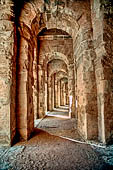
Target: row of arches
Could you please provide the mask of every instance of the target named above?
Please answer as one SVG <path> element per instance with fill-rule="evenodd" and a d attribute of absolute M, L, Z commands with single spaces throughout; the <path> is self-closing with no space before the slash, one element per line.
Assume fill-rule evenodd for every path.
<path fill-rule="evenodd" d="M 35 57 L 38 58 L 38 77 L 39 81 L 38 102 L 38 111 L 41 116 L 45 113 L 45 104 L 42 102 L 44 98 L 44 92 L 42 95 L 40 86 L 44 83 L 42 79 L 47 76 L 48 80 L 47 81 L 47 110 L 51 110 L 52 106 L 51 101 L 49 96 L 52 96 L 52 91 L 49 86 L 50 86 L 50 76 L 48 72 L 50 63 L 55 59 L 48 61 L 48 58 L 52 58 L 47 54 L 51 53 L 55 53 L 55 57 L 59 56 L 59 60 L 54 64 L 53 63 L 53 67 L 58 64 L 57 62 L 62 59 L 67 63 L 68 72 L 66 71 L 68 75 L 68 97 L 71 96 L 73 97 L 73 101 L 71 105 L 69 104 L 72 108 L 70 109 L 72 113 L 71 114 L 75 116 L 76 112 L 75 103 L 75 98 L 77 99 L 78 103 L 77 115 L 76 116 L 78 120 L 78 129 L 81 134 L 87 139 L 97 139 L 98 135 L 98 124 L 97 97 L 97 90 L 96 85 L 95 70 L 93 60 L 94 58 L 92 41 L 91 22 L 87 19 L 91 17 L 90 11 L 90 4 L 85 2 L 80 5 L 79 1 L 79 8 L 80 14 L 78 14 L 78 3 L 74 6 L 74 10 L 76 9 L 76 12 L 74 11 L 74 14 L 77 14 L 73 22 L 73 8 L 70 14 L 68 9 L 60 6 L 59 14 L 63 9 L 63 14 L 61 15 L 54 15 L 52 11 L 51 4 L 50 5 L 51 10 L 50 11 L 51 16 L 48 20 L 48 10 L 43 10 L 43 5 L 47 7 L 47 4 L 42 2 L 42 1 L 38 4 L 35 0 L 34 2 L 25 4 L 20 16 L 19 21 L 21 28 L 25 31 L 25 26 L 33 32 L 33 41 L 35 44 L 37 52 Z M 33 114 L 28 117 L 29 126 L 30 128 L 26 137 L 24 137 L 23 132 L 23 128 L 18 128 L 21 136 L 25 139 L 29 136 L 33 129 L 33 120 L 31 122 L 31 116 L 33 118 Z M 29 91 L 28 97 L 31 101 L 31 108 L 29 104 L 28 112 L 31 113 L 33 112 L 32 108 L 33 104 L 32 94 L 33 92 L 31 90 L 31 96 Z M 103 142 L 105 140 L 103 122 L 101 122 L 102 128 L 102 134 L 100 134 L 100 137 Z M 30 34 L 26 31 L 21 34 L 25 38 L 28 36 L 29 41 L 30 39 Z M 27 51 L 30 51 L 31 61 L 28 62 L 33 63 L 32 49 Z M 28 82 L 32 82 L 32 76 L 30 74 Z M 33 48 L 34 45 L 30 41 L 30 46 L 32 46 L 27 48 Z M 29 89 L 31 89 L 32 84 L 28 83 Z M 55 9 L 57 13 L 59 3 Z M 20 111 L 19 113 L 20 120 L 22 114 Z M 24 28 L 20 23 L 25 23 Z M 58 21 L 60 16 L 61 17 L 60 24 Z M 28 108 L 27 103 L 23 106 Z M 68 24 L 67 25 L 67 20 L 72 23 Z M 63 55 L 58 55 L 58 53 L 62 54 Z M 67 11 L 68 15 L 67 17 L 66 10 Z M 36 39 L 38 34 L 38 40 Z M 32 64 L 30 69 L 28 70 L 32 69 Z M 38 8 L 38 13 L 36 12 Z M 60 68 L 61 72 L 63 70 Z M 22 133 L 20 132 L 22 129 Z M 44 69 L 43 71 L 42 66 Z M 87 39 L 84 38 L 87 37 Z M 25 114 L 28 115 L 28 113 Z"/>
<path fill-rule="evenodd" d="M 3 126 L 1 131 L 7 139 L 8 144 L 12 142 L 16 136 L 25 140 L 29 138 L 34 128 L 34 118 L 42 117 L 48 111 L 60 104 L 69 104 L 70 117 L 76 117 L 77 121 L 77 127 L 80 134 L 87 140 L 99 140 L 104 143 L 108 142 L 112 137 L 113 132 L 112 101 L 113 97 L 112 92 L 112 48 L 110 55 L 108 45 L 111 47 L 106 29 L 111 35 L 111 28 L 107 23 L 107 19 L 104 18 L 104 9 L 101 8 L 101 2 L 96 3 L 94 0 L 77 1 L 57 0 L 48 1 L 40 0 L 24 1 L 19 5 L 14 0 L 13 4 L 10 0 L 4 5 L 8 4 L 9 6 L 7 14 L 13 16 L 15 18 L 4 16 L 7 23 L 11 24 L 10 32 L 13 29 L 11 36 L 7 43 L 10 44 L 14 54 L 12 55 L 13 69 L 9 68 L 11 71 L 11 76 L 9 76 L 12 83 L 7 84 L 12 94 L 8 93 L 11 97 L 11 103 L 6 104 L 7 111 L 6 113 L 7 117 L 5 121 L 9 126 L 5 129 Z M 10 57 L 10 50 L 7 49 L 7 54 L 5 51 L 4 55 L 9 55 L 6 59 Z M 11 14 L 13 5 L 14 10 L 14 14 Z M 110 63 L 109 65 L 107 59 L 109 59 Z M 2 103 L 1 108 L 5 106 Z M 57 92 L 59 88 L 61 92 Z M 58 95 L 61 98 L 58 100 Z M 98 14 L 96 12 L 98 7 Z M 76 108 L 76 101 L 78 105 Z"/>

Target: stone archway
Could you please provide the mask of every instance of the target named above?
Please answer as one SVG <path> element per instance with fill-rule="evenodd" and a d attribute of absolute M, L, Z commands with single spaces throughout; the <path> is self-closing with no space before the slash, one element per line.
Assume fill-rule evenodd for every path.
<path fill-rule="evenodd" d="M 33 109 L 33 106 L 37 99 L 37 70 L 44 66 L 46 72 L 47 67 L 45 63 L 52 60 L 56 54 L 56 59 L 58 59 L 59 54 L 62 54 L 62 59 L 65 55 L 65 62 L 67 63 L 69 72 L 68 77 L 68 85 L 71 91 L 70 95 L 75 96 L 73 101 L 75 105 L 75 97 L 78 101 L 77 114 L 77 119 L 78 129 L 85 139 L 95 139 L 99 138 L 104 144 L 112 138 L 113 131 L 112 102 L 112 65 L 112 37 L 109 42 L 109 38 L 113 33 L 112 24 L 112 10 L 109 4 L 109 8 L 105 9 L 106 3 L 103 1 L 98 1 L 98 3 L 92 0 L 88 1 L 62 1 L 62 3 L 56 3 L 52 1 L 48 4 L 42 0 L 39 1 L 35 0 L 28 3 L 27 1 L 22 3 L 19 8 L 17 8 L 19 4 L 13 3 L 9 0 L 0 3 L 2 9 L 1 14 L 2 21 L 1 22 L 1 31 L 3 35 L 1 38 L 2 45 L 1 56 L 3 57 L 3 61 L 0 65 L 6 71 L 0 72 L 1 94 L 0 106 L 1 112 L 1 125 L 0 132 L 2 137 L 0 140 L 2 144 L 10 145 L 16 135 L 26 140 L 30 137 L 34 127 L 34 116 L 33 111 L 36 115 L 37 108 Z M 50 30 L 55 28 L 57 30 L 63 30 L 63 40 L 58 42 L 59 36 L 56 37 L 51 34 L 51 43 L 48 45 L 47 35 L 44 40 L 40 35 L 38 41 L 46 41 L 39 44 L 43 46 L 40 49 L 37 42 L 37 35 L 45 29 Z M 12 7 L 14 7 L 14 15 L 12 12 Z M 74 79 L 69 78 L 72 74 Z M 109 108 L 106 106 L 109 102 Z M 107 16 L 108 12 L 111 16 Z M 33 69 L 38 66 L 38 69 Z M 75 110 L 72 111 L 75 115 Z M 43 44 L 46 42 L 47 46 Z M 15 10 L 19 9 L 19 11 Z"/>
<path fill-rule="evenodd" d="M 46 55 L 43 55 L 43 51 L 45 54 L 51 52 L 52 48 L 54 52 L 58 52 L 62 53 L 66 55 L 69 62 L 68 68 L 70 70 L 68 75 L 69 77 L 69 81 L 68 85 L 69 85 L 70 96 L 73 96 L 73 115 L 75 112 L 75 95 L 77 96 L 78 100 L 78 130 L 79 128 L 81 134 L 87 139 L 89 139 L 93 137 L 97 137 L 98 128 L 97 121 L 97 117 L 96 96 L 96 88 L 93 87 L 97 85 L 96 84 L 93 61 L 92 63 L 91 59 L 92 55 L 91 57 L 90 51 L 91 51 L 93 47 L 89 47 L 88 44 L 91 43 L 91 32 L 87 32 L 86 35 L 90 37 L 89 38 L 86 42 L 85 40 L 84 42 L 84 33 L 86 29 L 90 30 L 91 28 L 91 22 L 86 19 L 91 16 L 89 12 L 90 8 L 89 4 L 87 4 L 87 11 L 84 16 L 82 12 L 81 15 L 80 19 L 76 22 L 81 26 L 77 32 L 71 26 L 71 32 L 75 32 L 77 33 L 75 34 L 70 34 L 74 36 L 72 38 L 67 35 L 62 39 L 64 40 L 60 42 L 62 46 L 58 46 L 60 45 L 58 40 L 59 36 L 57 34 L 57 39 L 53 39 L 56 35 L 52 36 L 52 34 L 50 34 L 50 30 L 54 27 L 54 23 L 55 22 L 51 23 L 51 29 L 49 26 L 50 41 L 48 38 L 46 34 L 42 37 L 47 39 L 38 39 L 38 43 L 40 44 L 40 49 L 38 46 L 38 57 L 41 56 L 45 57 L 43 58 L 38 58 L 38 63 L 40 68 L 41 68 L 43 64 L 43 60 L 45 60 Z M 39 19 L 37 23 L 36 19 L 35 20 L 37 24 L 39 26 L 38 31 L 39 31 L 39 33 L 41 28 L 46 27 L 47 22 L 44 15 L 46 13 L 44 10 L 44 14 L 39 14 Z M 77 87 L 77 94 L 75 94 L 75 86 L 74 88 L 75 79 L 72 79 L 72 77 L 75 77 L 75 70 L 77 70 L 77 83 L 76 81 Z M 95 105 L 91 103 L 89 99 L 90 97 L 88 96 L 92 96 L 92 97 L 95 101 Z M 29 19 L 29 23 L 32 23 L 31 20 L 35 21 L 33 18 L 36 18 L 37 18 L 33 12 L 34 17 Z M 34 27 L 32 26 L 33 30 L 32 30 L 33 34 L 37 32 L 33 31 L 36 27 L 34 22 L 33 21 Z M 88 128 L 91 124 L 94 124 L 94 129 Z M 40 70 L 42 77 L 41 76 L 41 81 L 42 83 L 43 75 L 43 71 Z M 84 48 L 79 50 L 78 54 L 79 44 L 81 47 L 81 43 L 83 47 Z M 83 13 L 84 10 L 83 5 L 81 7 Z M 79 83 L 79 81 L 81 81 L 82 87 L 82 89 Z M 80 40 L 80 34 L 82 34 L 83 36 Z M 85 103 L 81 102 L 81 100 L 87 101 Z M 96 134 L 92 136 L 92 131 Z M 36 39 L 35 36 L 37 35 L 33 35 L 34 39 Z M 87 54 L 89 58 L 89 60 L 87 60 L 87 59 Z M 40 27 L 40 22 L 42 25 L 42 27 Z M 75 54 L 76 58 L 73 58 Z M 88 88 L 89 92 L 86 92 Z M 93 111 L 91 111 L 91 108 L 93 108 Z M 30 11 L 29 8 L 27 12 Z M 28 22 L 26 24 L 29 26 Z M 57 32 L 58 34 L 58 30 L 56 28 Z M 46 45 L 44 45 L 44 44 L 46 41 Z M 62 45 L 63 41 L 65 43 Z M 71 23 L 74 20 L 72 19 Z M 91 88 L 88 87 L 91 85 Z M 47 41 L 49 41 L 48 45 Z M 69 46 L 67 49 L 67 45 Z M 73 52 L 73 48 L 74 46 L 74 50 Z M 88 53 L 86 52 L 88 49 Z M 92 80 L 90 79 L 92 76 Z M 43 104 L 39 102 L 41 105 Z M 44 110 L 41 111 L 44 112 Z M 52 14 L 54 17 L 53 13 Z M 74 40 L 74 45 L 73 43 Z M 76 67 L 75 65 L 76 62 Z"/>
<path fill-rule="evenodd" d="M 62 104 L 61 103 L 62 99 L 63 100 L 60 96 L 61 91 L 60 88 L 61 90 L 61 84 L 58 84 L 58 80 L 57 82 L 58 77 L 56 77 L 60 74 L 58 74 L 59 72 L 62 73 L 68 74 L 68 71 L 67 66 L 63 60 L 58 60 L 60 59 L 55 60 L 55 59 L 53 60 L 49 62 L 48 61 L 47 67 L 48 73 L 47 71 L 48 75 L 48 89 L 49 87 L 48 92 L 49 92 L 48 95 L 48 109 L 51 110 L 55 107 L 58 107 L 58 103 Z M 49 96 L 51 96 L 51 99 L 50 99 L 49 100 Z M 60 91 L 59 92 L 58 90 L 58 86 L 59 88 Z M 64 74 L 61 75 L 64 76 Z M 49 101 L 51 100 L 51 102 Z M 49 90 L 50 89 L 52 90 Z M 60 97 L 60 100 L 59 98 Z"/>
<path fill-rule="evenodd" d="M 55 86 L 50 83 L 55 81 L 55 74 L 60 71 L 61 71 L 69 72 L 67 71 L 69 63 L 70 63 L 74 62 L 71 60 L 73 59 L 72 54 L 72 38 L 68 33 L 63 30 L 54 28 L 55 29 L 48 29 L 50 30 L 45 29 L 41 30 L 43 31 L 39 33 L 38 38 L 37 36 L 39 46 L 38 59 L 39 67 L 42 68 L 40 72 L 41 72 L 40 77 L 44 75 L 45 79 L 43 82 L 45 85 L 45 87 L 48 86 L 50 86 L 48 91 L 48 95 L 46 93 L 46 96 L 51 96 L 47 101 L 49 101 L 49 105 L 45 108 L 49 108 L 45 110 L 52 110 L 54 107 L 54 100 L 51 100 L 55 97 L 54 94 L 54 90 L 50 88 Z M 51 75 L 53 76 L 49 76 L 48 72 L 48 63 L 52 63 L 54 60 L 54 63 L 51 69 Z M 44 97 L 40 97 L 43 98 L 44 98 L 45 93 L 41 94 L 40 93 L 38 94 Z M 44 108 L 42 109 L 38 108 L 40 109 L 37 110 L 42 110 L 43 113 L 42 116 L 45 112 Z M 70 57 L 66 54 L 69 54 L 69 52 L 71 57 L 69 58 Z M 69 49 L 68 53 L 67 53 L 66 49 Z M 43 93 L 45 90 L 45 88 L 44 89 L 43 87 Z M 42 99 L 40 100 L 43 102 L 44 102 Z M 44 106 L 44 103 L 43 103 L 42 106 Z M 57 92 L 57 88 L 56 86 L 56 90 Z M 73 78 L 70 79 L 74 79 L 74 76 Z M 65 46 L 64 44 L 65 42 Z M 62 63 L 63 61 L 63 65 Z M 59 69 L 60 66 L 60 70 Z M 55 62 L 56 61 L 58 62 Z M 41 86 L 42 88 L 42 85 Z M 52 92 L 52 95 L 51 94 Z"/>

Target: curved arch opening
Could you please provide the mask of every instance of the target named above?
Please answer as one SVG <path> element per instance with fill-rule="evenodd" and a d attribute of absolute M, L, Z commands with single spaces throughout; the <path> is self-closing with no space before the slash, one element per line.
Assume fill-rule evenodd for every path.
<path fill-rule="evenodd" d="M 101 94 L 101 84 L 97 84 L 101 80 L 97 77 L 104 75 L 101 79 L 105 77 L 109 87 L 111 88 L 112 75 L 108 80 L 107 77 L 113 71 L 111 66 L 105 74 L 105 67 L 110 57 L 107 58 L 103 55 L 101 66 L 102 67 L 98 73 L 98 68 L 97 57 L 95 53 L 95 49 L 93 41 L 93 37 L 98 38 L 95 25 L 91 20 L 92 14 L 89 1 L 65 1 L 63 7 L 60 3 L 56 5 L 52 0 L 49 5 L 42 0 L 39 1 L 35 0 L 31 1 L 27 0 L 22 2 L 21 0 L 18 7 L 18 1 L 14 8 L 15 14 L 14 32 L 15 36 L 15 43 L 14 65 L 17 65 L 16 74 L 11 88 L 16 90 L 15 94 L 16 98 L 15 103 L 11 103 L 14 116 L 15 116 L 15 127 L 13 135 L 14 137 L 17 132 L 22 139 L 28 139 L 34 128 L 33 122 L 35 116 L 35 119 L 45 116 L 45 113 L 53 107 L 51 96 L 52 92 L 56 87 L 52 89 L 53 85 L 52 83 L 56 81 L 57 83 L 62 82 L 67 85 L 68 91 L 68 97 L 69 109 L 72 115 L 76 116 L 78 128 L 83 136 L 87 139 L 95 139 L 99 136 L 103 142 L 105 140 L 104 121 L 101 117 L 101 114 L 104 115 L 103 109 L 109 99 L 110 102 L 111 91 L 108 93 L 109 97 L 105 102 L 103 107 L 97 100 L 99 95 L 99 101 L 103 102 L 103 97 Z M 57 97 L 55 97 L 54 108 L 58 105 Z M 8 45 L 12 43 L 12 36 L 8 38 Z M 9 19 L 9 15 L 13 11 L 9 11 L 5 17 Z M 105 81 L 102 82 L 103 92 L 104 96 L 104 91 Z M 110 117 L 110 111 L 105 108 L 109 115 Z M 105 42 L 109 41 L 106 35 Z M 74 107 L 77 100 L 78 106 Z M 109 123 L 108 130 L 111 125 L 113 123 Z M 8 53 L 10 55 L 11 46 Z M 95 128 L 90 128 L 92 124 Z M 13 23 L 12 18 L 9 22 Z M 107 42 L 105 48 L 107 51 Z M 112 45 L 108 43 L 109 48 Z M 106 33 L 104 29 L 104 37 Z M 17 86 L 15 85 L 15 81 L 17 82 Z M 14 109 L 17 111 L 15 115 Z M 97 124 L 100 120 L 100 125 Z M 94 34 L 91 33 L 93 29 Z M 19 36 L 16 35 L 18 31 Z M 15 74 L 15 67 L 13 71 Z M 68 83 L 66 82 L 68 77 Z M 23 126 L 23 120 L 25 121 Z M 100 130 L 98 132 L 98 126 Z M 11 31 L 9 27 L 7 28 Z"/>

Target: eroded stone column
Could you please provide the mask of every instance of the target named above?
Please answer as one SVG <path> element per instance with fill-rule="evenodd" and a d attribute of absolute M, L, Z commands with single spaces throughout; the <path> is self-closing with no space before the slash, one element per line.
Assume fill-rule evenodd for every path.
<path fill-rule="evenodd" d="M 32 53 L 33 55 L 32 41 L 30 40 L 28 41 L 20 31 L 21 35 L 20 42 L 19 54 L 18 63 L 18 78 L 17 95 L 17 127 L 18 133 L 21 139 L 27 140 L 32 132 L 34 128 L 34 115 L 33 98 L 33 91 L 32 87 L 34 83 L 33 78 L 33 58 Z"/>
<path fill-rule="evenodd" d="M 91 16 L 89 12 L 87 10 L 86 13 L 82 16 L 84 17 L 79 20 L 80 27 L 76 40 L 76 44 L 77 48 L 75 50 L 76 61 L 76 65 L 77 77 L 76 76 L 77 81 L 76 86 L 77 84 L 77 99 L 78 105 L 77 110 L 78 114 L 78 129 L 80 132 L 84 137 L 85 138 L 91 140 L 96 139 L 97 141 L 98 133 L 98 120 L 97 101 L 97 90 L 96 85 L 95 70 L 94 63 L 95 55 L 94 48 L 92 40 L 92 31 Z"/>
<path fill-rule="evenodd" d="M 22 22 L 20 22 L 20 27 L 19 25 L 18 29 L 20 33 L 19 46 L 18 45 L 19 50 L 18 63 L 17 61 L 18 67 L 18 75 L 17 94 L 17 127 L 18 133 L 21 139 L 27 140 L 30 136 L 34 129 L 34 116 L 33 97 L 33 88 L 34 84 L 33 73 L 33 54 L 34 50 L 33 46 L 34 46 L 31 32 L 27 25 L 26 25 Z"/>
<path fill-rule="evenodd" d="M 24 37 L 21 37 L 20 42 L 19 60 L 18 67 L 19 67 L 18 72 L 18 94 L 17 99 L 18 97 L 17 102 L 18 100 L 17 109 L 17 121 L 18 119 L 17 124 L 18 132 L 21 138 L 26 140 L 27 138 L 27 113 L 28 107 L 27 98 L 27 94 L 28 78 L 28 44 L 27 39 L 26 41 Z"/>
<path fill-rule="evenodd" d="M 64 107 L 66 104 L 66 83 L 64 83 Z"/>
<path fill-rule="evenodd" d="M 103 77 L 104 77 L 103 70 L 101 63 L 101 59 L 100 61 L 98 60 L 99 61 L 95 61 L 96 76 L 97 88 L 97 100 L 98 104 L 97 102 L 98 106 L 98 137 L 99 141 L 103 142 L 104 143 L 106 142 L 105 137 L 105 122 L 104 118 L 105 120 L 104 113 L 105 112 L 104 105 L 105 100 L 104 97 L 104 89 L 105 91 L 104 86 L 105 88 Z"/>
<path fill-rule="evenodd" d="M 60 83 L 61 81 L 61 88 L 60 86 L 61 93 L 60 91 L 61 96 L 60 94 L 61 98 L 60 100 L 61 102 L 61 106 L 64 106 L 64 93 L 63 89 L 64 83 L 61 79 Z"/>
<path fill-rule="evenodd" d="M 55 78 L 53 74 L 51 77 L 51 109 L 53 110 L 55 106 L 55 89 L 54 91 L 55 87 Z"/>
<path fill-rule="evenodd" d="M 74 77 L 74 65 L 69 65 L 68 81 L 68 86 L 69 100 L 69 116 L 71 117 L 75 117 L 75 92 Z"/>
<path fill-rule="evenodd" d="M 58 106 L 58 87 L 56 86 L 58 86 L 57 82 L 56 73 L 54 79 L 55 77 L 55 82 L 54 80 L 55 84 L 54 86 L 55 96 L 55 108 L 59 107 Z"/>
<path fill-rule="evenodd" d="M 93 54 L 90 50 L 84 52 L 84 56 L 83 63 L 81 63 L 77 69 L 77 99 L 78 105 L 77 109 L 78 113 L 78 127 L 81 132 L 86 139 L 97 139 L 98 131 L 98 126 L 97 121 L 98 123 L 97 108 L 97 93 L 95 76 L 94 65 L 91 58 L 92 58 L 91 54 Z M 89 59 L 86 58 L 88 57 Z"/>
<path fill-rule="evenodd" d="M 66 105 L 70 104 L 69 103 L 68 90 L 68 83 L 66 83 L 66 90 L 65 88 L 66 92 Z"/>
<path fill-rule="evenodd" d="M 113 9 L 110 1 L 97 1 L 91 0 L 91 9 L 92 19 L 93 33 L 94 45 L 96 54 L 95 63 L 95 69 L 97 88 L 97 95 L 98 117 L 98 138 L 100 142 L 106 143 L 113 139 L 113 94 L 112 96 L 113 90 L 112 84 L 113 80 L 113 50 L 112 46 L 113 42 L 113 33 L 112 35 L 113 29 L 112 25 L 113 21 Z"/>
<path fill-rule="evenodd" d="M 33 98 L 34 112 L 34 119 L 37 119 L 38 117 L 37 113 L 38 109 L 37 111 L 38 107 L 37 108 L 38 104 L 37 99 L 38 101 L 37 96 L 38 98 L 37 94 L 38 96 L 37 89 L 37 73 L 38 75 L 37 70 L 37 50 L 38 49 L 34 48 L 34 55 L 33 68 L 33 76 L 34 80 L 33 93 Z"/>
<path fill-rule="evenodd" d="M 57 90 L 58 94 L 57 92 L 58 96 L 58 108 L 60 105 L 60 81 L 58 81 L 57 84 L 58 84 L 57 86 Z"/>
<path fill-rule="evenodd" d="M 0 145 L 7 146 L 9 146 L 14 137 L 16 133 L 16 122 L 15 107 L 16 79 L 16 62 L 15 60 L 16 58 L 14 54 L 14 24 L 12 20 L 11 22 L 12 15 L 13 17 L 12 10 L 13 5 L 11 0 L 7 1 L 6 0 L 4 1 L 0 1 Z M 16 45 L 15 47 L 15 52 L 16 50 Z"/>
<path fill-rule="evenodd" d="M 45 105 L 44 103 L 45 107 L 45 115 L 47 111 L 47 94 L 48 96 L 47 91 L 47 70 L 45 70 Z"/>
<path fill-rule="evenodd" d="M 44 95 L 44 76 L 43 78 L 44 74 L 43 76 L 44 72 L 42 66 L 43 65 L 38 65 L 38 117 L 41 118 L 44 116 L 44 102 L 45 104 Z"/>
<path fill-rule="evenodd" d="M 51 84 L 51 77 L 49 76 L 47 80 L 48 84 L 47 83 L 48 87 L 48 100 L 47 98 L 48 106 L 48 111 L 52 111 L 51 97 L 52 93 Z"/>

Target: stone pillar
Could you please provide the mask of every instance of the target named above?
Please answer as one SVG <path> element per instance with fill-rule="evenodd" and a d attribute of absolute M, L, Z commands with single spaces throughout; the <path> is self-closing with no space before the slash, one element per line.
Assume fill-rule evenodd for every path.
<path fill-rule="evenodd" d="M 57 92 L 58 96 L 58 107 L 60 107 L 60 81 L 58 81 L 57 86 L 57 91 L 58 93 Z"/>
<path fill-rule="evenodd" d="M 13 139 L 16 133 L 16 119 L 15 110 L 16 82 L 16 59 L 16 55 L 14 54 L 14 50 L 15 48 L 15 54 L 16 52 L 16 44 L 15 47 L 14 49 L 14 45 L 14 25 L 13 21 L 11 21 L 12 16 L 13 16 L 12 12 L 12 8 L 13 6 L 12 1 L 8 1 L 4 0 L 6 1 L 0 1 L 0 145 L 6 146 L 10 146 Z"/>
<path fill-rule="evenodd" d="M 66 83 L 64 83 L 64 107 L 66 104 Z"/>
<path fill-rule="evenodd" d="M 28 100 L 27 94 L 28 78 L 28 44 L 27 39 L 26 41 L 24 37 L 21 37 L 20 42 L 21 45 L 20 48 L 19 54 L 18 69 L 19 67 L 18 72 L 18 85 L 17 102 L 18 100 L 17 107 L 17 121 L 18 119 L 17 124 L 17 126 L 18 132 L 21 138 L 27 140 L 28 137 L 27 132 L 27 115 L 28 107 L 27 98 Z"/>
<path fill-rule="evenodd" d="M 27 109 L 28 107 L 27 114 L 27 138 L 29 138 L 30 137 L 32 132 L 33 132 L 34 128 L 34 113 L 33 98 L 33 88 L 34 84 L 33 71 L 33 51 L 34 53 L 33 48 L 34 50 L 33 45 L 34 47 L 33 40 L 31 39 L 29 39 L 28 48 L 28 62 L 27 60 L 28 65 L 27 66 L 28 70 L 28 74 L 27 89 Z M 32 38 L 32 35 L 31 36 Z"/>
<path fill-rule="evenodd" d="M 44 101 L 45 103 L 44 98 L 44 81 L 43 83 L 44 77 L 43 79 L 44 73 L 43 72 L 42 65 L 38 65 L 38 117 L 41 118 L 44 116 Z"/>
<path fill-rule="evenodd" d="M 51 77 L 51 109 L 53 110 L 55 106 L 55 89 L 54 91 L 55 86 L 55 82 L 54 78 L 55 78 L 53 74 Z"/>
<path fill-rule="evenodd" d="M 69 100 L 69 117 L 75 117 L 75 91 L 74 76 L 74 65 L 69 65 L 69 71 L 68 75 L 69 73 L 68 78 L 68 86 Z"/>
<path fill-rule="evenodd" d="M 75 54 L 76 58 L 76 62 L 77 82 L 77 97 L 78 105 L 77 109 L 78 115 L 77 113 L 78 119 L 77 123 L 78 125 L 78 129 L 85 139 L 92 140 L 97 140 L 98 132 L 98 120 L 97 101 L 97 90 L 96 85 L 95 70 L 94 63 L 95 55 L 94 48 L 92 40 L 92 29 L 91 18 L 91 14 L 87 11 L 79 21 L 80 27 L 76 41 L 78 47 L 75 50 L 74 56 Z"/>
<path fill-rule="evenodd" d="M 64 106 L 64 93 L 63 88 L 64 84 L 62 80 L 61 81 L 61 86 L 60 90 L 61 90 L 60 94 L 62 95 L 60 95 L 61 99 L 60 97 L 61 106 Z"/>
<path fill-rule="evenodd" d="M 78 120 L 78 97 L 77 97 L 77 68 L 75 63 L 75 66 L 74 66 L 74 71 L 75 71 L 75 114 L 76 114 L 76 120 Z M 75 62 L 76 63 L 76 62 Z M 77 122 L 76 123 L 77 123 Z"/>
<path fill-rule="evenodd" d="M 34 129 L 34 116 L 33 97 L 33 87 L 34 83 L 33 74 L 33 46 L 34 46 L 32 38 L 32 34 L 30 30 L 29 28 L 28 30 L 28 26 L 20 22 L 20 26 L 18 29 L 20 32 L 20 41 L 18 61 L 17 63 L 18 65 L 18 74 L 17 93 L 17 129 L 21 139 L 27 140 L 30 136 L 32 132 Z"/>
<path fill-rule="evenodd" d="M 47 111 L 47 71 L 45 71 L 45 105 L 44 103 L 45 107 L 45 115 Z"/>
<path fill-rule="evenodd" d="M 84 53 L 84 55 L 83 64 L 82 62 L 77 70 L 77 90 L 78 108 L 77 107 L 78 115 L 78 128 L 81 132 L 83 136 L 87 139 L 91 140 L 93 139 L 97 139 L 98 131 L 98 126 L 97 105 L 97 93 L 95 75 L 94 66 L 90 54 L 91 54 L 89 49 L 89 53 L 88 51 Z M 85 56 L 89 56 L 90 59 L 86 59 L 88 58 Z"/>
<path fill-rule="evenodd" d="M 68 92 L 68 83 L 66 83 L 66 105 L 69 105 L 69 101 Z"/>
<path fill-rule="evenodd" d="M 104 110 L 105 112 L 104 107 L 104 100 L 105 102 L 104 95 L 104 89 L 105 91 L 104 86 L 105 88 L 104 81 L 102 75 L 104 75 L 103 73 L 103 69 L 101 64 L 101 60 L 97 60 L 96 62 L 95 60 L 95 68 L 96 74 L 97 90 L 97 94 L 98 110 L 98 137 L 99 141 L 103 142 L 104 143 L 106 142 L 105 137 L 105 123 L 104 118 L 105 120 L 104 115 Z"/>
<path fill-rule="evenodd" d="M 56 73 L 54 76 L 54 83 L 55 81 L 54 89 L 55 93 L 54 91 L 55 95 L 55 108 L 59 107 L 58 106 L 58 90 L 57 92 L 58 89 L 57 84 L 58 86 L 57 82 Z"/>
<path fill-rule="evenodd" d="M 91 0 L 91 8 L 92 20 L 93 32 L 94 46 L 96 54 L 95 65 L 95 69 L 97 88 L 97 98 L 98 104 L 97 102 L 98 110 L 98 138 L 100 142 L 106 143 L 113 139 L 113 94 L 113 85 L 112 87 L 113 81 L 113 47 L 112 49 L 113 43 L 113 33 L 112 35 L 113 29 L 113 25 L 112 27 L 113 19 L 113 9 L 110 1 L 99 1 L 97 2 L 93 0 Z M 99 26 L 97 28 L 96 24 L 97 25 Z"/>
<path fill-rule="evenodd" d="M 33 98 L 34 112 L 34 119 L 37 119 L 38 117 L 37 113 L 38 109 L 37 104 L 38 106 L 37 100 L 38 100 L 37 96 L 38 98 L 37 94 L 38 96 L 37 91 L 37 87 L 38 89 L 37 84 L 37 73 L 38 75 L 37 70 L 37 50 L 38 49 L 34 48 L 34 55 L 33 68 L 33 76 L 34 80 L 33 93 Z"/>
<path fill-rule="evenodd" d="M 51 77 L 50 76 L 48 77 L 47 78 L 48 85 L 47 83 L 48 87 L 48 100 L 47 98 L 48 106 L 48 111 L 52 111 L 52 107 L 51 100 L 52 102 L 51 97 L 52 93 L 51 82 Z"/>

